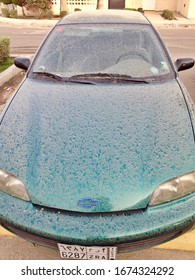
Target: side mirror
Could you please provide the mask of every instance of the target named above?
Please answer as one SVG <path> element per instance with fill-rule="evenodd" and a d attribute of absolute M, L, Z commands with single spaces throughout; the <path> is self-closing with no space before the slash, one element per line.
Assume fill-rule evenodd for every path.
<path fill-rule="evenodd" d="M 189 69 L 193 67 L 194 65 L 194 59 L 190 58 L 180 58 L 182 59 L 177 59 L 175 63 L 176 69 L 177 67 L 178 72 L 181 71 Z"/>
<path fill-rule="evenodd" d="M 19 68 L 24 70 L 28 70 L 29 66 L 31 62 L 29 58 L 28 58 L 19 57 L 15 58 L 14 62 L 15 66 Z"/>

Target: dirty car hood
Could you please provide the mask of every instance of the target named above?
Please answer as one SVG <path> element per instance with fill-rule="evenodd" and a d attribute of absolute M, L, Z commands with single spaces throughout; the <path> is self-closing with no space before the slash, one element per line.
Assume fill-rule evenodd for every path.
<path fill-rule="evenodd" d="M 167 83 L 147 85 L 94 85 L 68 84 L 39 81 L 27 79 L 22 86 L 2 119 L 0 139 L 0 168 L 10 172 L 19 177 L 25 183 L 33 203 L 44 206 L 72 211 L 89 212 L 103 212 L 145 208 L 152 193 L 159 184 L 175 176 L 191 171 L 194 165 L 194 141 L 190 119 L 181 91 L 176 81 Z"/>

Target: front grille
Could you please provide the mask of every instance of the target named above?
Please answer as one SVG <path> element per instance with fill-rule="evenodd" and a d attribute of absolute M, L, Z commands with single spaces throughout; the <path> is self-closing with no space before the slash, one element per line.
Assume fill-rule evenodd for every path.
<path fill-rule="evenodd" d="M 162 243 L 169 241 L 174 238 L 177 237 L 191 228 L 192 227 L 189 227 L 184 230 L 179 230 L 169 233 L 157 237 L 153 237 L 149 239 L 133 241 L 128 243 L 118 244 L 113 244 L 110 246 L 116 246 L 117 248 L 118 253 L 126 252 L 131 251 L 136 251 L 136 250 L 148 248 L 153 247 Z M 55 249 L 59 248 L 58 247 L 57 245 L 58 241 L 39 236 L 35 235 L 29 233 L 19 229 L 11 226 L 7 224 L 2 223 L 1 225 L 6 229 L 15 234 L 33 243 L 38 244 Z"/>

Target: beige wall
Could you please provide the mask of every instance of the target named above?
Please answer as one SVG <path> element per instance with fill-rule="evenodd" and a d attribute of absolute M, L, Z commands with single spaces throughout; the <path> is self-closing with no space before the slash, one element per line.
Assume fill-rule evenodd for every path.
<path fill-rule="evenodd" d="M 180 5 L 179 9 L 180 12 L 183 16 L 188 17 L 188 13 L 189 9 L 190 0 L 181 0 L 181 7 Z"/>
<path fill-rule="evenodd" d="M 142 7 L 142 0 L 133 0 L 133 2 L 132 0 L 133 4 L 132 8 L 137 8 L 135 9 Z"/>
<path fill-rule="evenodd" d="M 180 0 L 156 0 L 156 5 L 155 10 L 157 11 L 161 11 L 165 9 L 169 9 L 170 10 L 175 11 L 177 10 L 178 2 Z M 143 0 L 126 0 L 125 2 L 125 6 L 128 8 L 138 8 L 143 6 Z M 147 0 L 149 1 L 151 0 Z"/>
<path fill-rule="evenodd" d="M 156 11 L 162 11 L 166 9 L 168 9 L 172 11 L 176 11 L 177 10 L 178 0 L 156 0 Z"/>
<path fill-rule="evenodd" d="M 191 0 L 190 3 L 189 9 L 188 18 L 195 18 L 195 1 L 193 0 L 194 1 Z"/>
<path fill-rule="evenodd" d="M 108 0 L 103 0 L 104 4 L 104 9 L 108 9 Z"/>
<path fill-rule="evenodd" d="M 184 16 L 188 18 L 195 18 L 195 1 L 193 0 L 182 0 L 181 2 L 180 13 Z"/>
<path fill-rule="evenodd" d="M 125 3 L 125 7 L 128 8 L 135 8 L 136 9 L 142 7 L 142 0 L 126 0 Z"/>

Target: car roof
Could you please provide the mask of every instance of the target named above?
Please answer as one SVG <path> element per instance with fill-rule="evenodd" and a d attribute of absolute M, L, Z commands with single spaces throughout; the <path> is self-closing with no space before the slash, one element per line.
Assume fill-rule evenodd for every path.
<path fill-rule="evenodd" d="M 150 23 L 146 17 L 141 13 L 136 11 L 122 10 L 97 10 L 93 11 L 81 11 L 72 13 L 64 17 L 58 24 L 58 25 L 63 24 L 78 24 L 95 23 L 93 24 L 101 23 L 118 24 L 116 23 L 136 24 L 134 23 L 145 24 L 150 24 Z"/>

